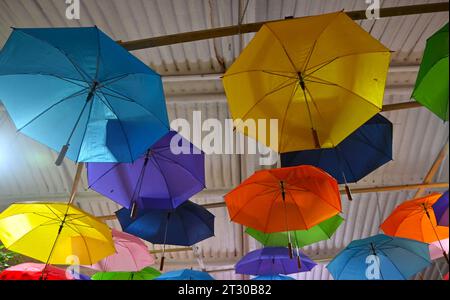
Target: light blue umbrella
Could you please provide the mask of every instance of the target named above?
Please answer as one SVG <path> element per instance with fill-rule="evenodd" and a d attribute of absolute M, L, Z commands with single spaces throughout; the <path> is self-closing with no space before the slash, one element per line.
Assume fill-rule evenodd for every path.
<path fill-rule="evenodd" d="M 167 272 L 156 278 L 154 279 L 157 280 L 215 280 L 212 276 L 205 272 L 195 270 L 187 269 L 184 269 L 180 270 L 176 270 L 168 272 Z"/>
<path fill-rule="evenodd" d="M 429 251 L 429 245 L 415 240 L 392 237 L 380 234 L 367 238 L 353 241 L 328 264 L 327 268 L 335 280 L 404 280 L 408 279 L 430 265 L 431 261 Z"/>
<path fill-rule="evenodd" d="M 66 155 L 75 162 L 131 162 L 138 158 L 155 142 L 169 131 L 168 119 L 162 84 L 160 76 L 102 32 L 96 27 L 84 28 L 60 28 L 14 29 L 6 44 L 0 53 L 0 98 L 19 131 L 59 152 L 58 165 Z"/>
<path fill-rule="evenodd" d="M 289 276 L 279 274 L 277 275 L 263 275 L 257 276 L 251 279 L 254 280 L 295 280 L 295 279 Z"/>

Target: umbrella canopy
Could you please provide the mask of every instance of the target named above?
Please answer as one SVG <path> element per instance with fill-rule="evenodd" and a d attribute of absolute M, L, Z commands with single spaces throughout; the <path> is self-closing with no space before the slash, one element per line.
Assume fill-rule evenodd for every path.
<path fill-rule="evenodd" d="M 155 258 L 149 253 L 149 249 L 142 240 L 132 235 L 113 229 L 112 230 L 112 236 L 116 253 L 103 259 L 95 264 L 87 267 L 103 272 L 122 272 L 126 271 L 131 272 L 138 272 L 146 267 L 155 263 Z"/>
<path fill-rule="evenodd" d="M 184 269 L 180 270 L 176 270 L 168 272 L 167 272 L 163 274 L 154 280 L 215 280 L 212 276 L 205 272 L 195 270 L 187 269 Z"/>
<path fill-rule="evenodd" d="M 412 96 L 415 100 L 426 107 L 440 118 L 446 121 L 448 120 L 449 90 L 449 31 L 449 25 L 448 23 L 426 41 L 427 42 L 424 54 Z"/>
<path fill-rule="evenodd" d="M 443 240 L 433 242 L 429 244 L 429 246 L 430 256 L 432 260 L 439 259 L 437 258 L 443 257 L 443 249 L 447 254 L 449 251 L 449 240 L 448 238 Z M 442 249 L 441 247 L 442 245 Z"/>
<path fill-rule="evenodd" d="M 356 182 L 386 163 L 392 160 L 392 137 L 393 127 L 391 122 L 381 115 L 377 114 L 345 139 L 340 144 L 333 148 L 301 151 L 285 153 L 281 155 L 281 167 L 287 167 L 301 165 L 312 165 L 321 168 L 332 176 L 340 183 L 351 183 Z"/>
<path fill-rule="evenodd" d="M 89 186 L 94 190 L 129 209 L 134 206 L 144 209 L 171 209 L 175 208 L 205 187 L 204 153 L 197 149 L 189 142 L 175 132 L 171 131 L 151 147 L 146 154 L 133 163 L 89 163 L 87 169 Z M 173 143 L 180 149 L 181 153 L 172 151 Z"/>
<path fill-rule="evenodd" d="M 266 247 L 264 248 L 255 250 L 250 252 L 239 260 L 235 267 L 237 274 L 258 275 L 267 275 L 284 274 L 284 275 L 302 272 L 308 272 L 317 265 L 317 264 L 300 251 L 299 254 L 299 261 L 295 259 L 290 258 L 289 249 L 282 247 Z"/>
<path fill-rule="evenodd" d="M 265 275 L 257 276 L 251 279 L 254 280 L 295 280 L 295 279 L 289 276 L 278 274 L 276 275 Z"/>
<path fill-rule="evenodd" d="M 129 210 L 123 208 L 116 212 L 117 217 L 124 231 L 134 235 L 155 244 L 164 244 L 186 246 L 190 246 L 214 235 L 214 215 L 201 206 L 190 201 L 187 201 L 174 210 L 141 210 L 136 217 L 131 219 Z"/>
<path fill-rule="evenodd" d="M 66 270 L 61 269 L 53 266 L 46 266 L 45 264 L 31 263 L 23 263 L 6 269 L 0 272 L 0 280 L 71 280 L 74 278 L 66 276 Z"/>
<path fill-rule="evenodd" d="M 338 214 L 341 210 L 341 200 L 336 180 L 322 170 L 312 166 L 300 166 L 296 167 L 274 169 L 257 171 L 224 197 L 231 220 L 251 228 L 267 233 L 308 229 Z"/>
<path fill-rule="evenodd" d="M 448 272 L 445 276 L 444 274 L 443 280 L 449 280 L 449 274 Z"/>
<path fill-rule="evenodd" d="M 32 202 L 12 204 L 0 214 L 0 239 L 4 246 L 10 250 L 49 264 L 63 265 L 68 264 L 68 258 L 75 255 L 79 263 L 83 265 L 91 265 L 106 257 L 115 253 L 111 230 L 102 221 L 74 206 L 59 202 Z"/>
<path fill-rule="evenodd" d="M 94 280 L 152 280 L 158 277 L 161 273 L 155 269 L 150 267 L 148 267 L 136 272 L 99 272 L 93 275 L 91 279 Z"/>
<path fill-rule="evenodd" d="M 341 216 L 337 215 L 322 222 L 307 230 L 298 230 L 289 232 L 293 247 L 302 247 L 316 243 L 331 238 L 334 233 L 342 223 L 344 220 Z M 265 246 L 279 246 L 284 247 L 289 245 L 289 239 L 288 232 L 266 233 L 250 228 L 246 228 L 246 233 L 253 237 Z"/>
<path fill-rule="evenodd" d="M 432 205 L 442 196 L 436 192 L 425 197 L 410 200 L 404 202 L 395 208 L 391 214 L 380 226 L 384 233 L 393 236 L 407 238 L 429 243 L 445 239 L 449 237 L 449 228 L 447 227 L 437 225 L 436 218 L 433 211 Z"/>
<path fill-rule="evenodd" d="M 61 151 L 57 164 L 61 163 L 65 155 L 74 161 L 85 162 L 131 162 L 138 158 L 155 142 L 169 131 L 167 112 L 160 75 L 153 71 L 96 27 L 84 28 L 56 28 L 14 29 L 0 55 L 0 98 L 19 131 L 57 151 Z"/>
<path fill-rule="evenodd" d="M 343 12 L 265 23 L 242 53 L 224 75 L 223 82 L 232 117 L 237 120 L 236 129 L 256 139 L 280 153 L 319 148 L 327 148 L 337 146 L 342 140 L 376 114 L 381 111 L 383 95 L 390 58 L 390 51 L 359 26 Z M 277 129 L 272 129 L 263 139 L 257 130 L 249 130 L 250 120 L 277 119 L 279 124 Z"/>
<path fill-rule="evenodd" d="M 428 244 L 413 240 L 401 238 L 396 238 L 380 234 L 367 238 L 353 241 L 328 264 L 327 268 L 335 280 L 372 280 L 376 279 L 387 280 L 405 280 L 411 277 L 430 265 L 431 261 L 428 249 Z"/>
<path fill-rule="evenodd" d="M 447 190 L 433 205 L 432 207 L 436 217 L 437 223 L 438 225 L 443 226 L 449 226 L 449 193 Z"/>

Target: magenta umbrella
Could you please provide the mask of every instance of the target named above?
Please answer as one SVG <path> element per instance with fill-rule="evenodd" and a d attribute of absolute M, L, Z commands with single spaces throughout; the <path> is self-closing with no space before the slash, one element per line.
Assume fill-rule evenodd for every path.
<path fill-rule="evenodd" d="M 130 234 L 113 229 L 112 228 L 112 233 L 116 254 L 107 257 L 92 266 L 86 266 L 86 267 L 97 270 L 101 272 L 137 272 L 155 263 L 155 259 L 149 252 L 148 248 L 142 240 Z"/>
<path fill-rule="evenodd" d="M 449 253 L 449 238 L 433 242 L 429 244 L 430 256 L 432 260 L 434 260 L 444 256 L 443 251 L 444 251 L 447 253 Z"/>

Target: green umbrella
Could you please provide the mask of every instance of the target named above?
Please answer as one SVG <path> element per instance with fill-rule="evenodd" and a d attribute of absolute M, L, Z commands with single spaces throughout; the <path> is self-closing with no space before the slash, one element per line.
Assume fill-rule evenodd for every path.
<path fill-rule="evenodd" d="M 155 269 L 150 267 L 147 267 L 138 272 L 99 272 L 93 275 L 91 279 L 94 280 L 152 280 L 157 277 L 161 275 L 161 273 Z"/>
<path fill-rule="evenodd" d="M 414 90 L 412 96 L 415 100 L 423 105 L 445 121 L 449 120 L 448 119 L 449 85 L 449 25 L 447 24 L 427 40 L 427 44 L 422 61 Z"/>
<path fill-rule="evenodd" d="M 341 216 L 337 215 L 324 221 L 313 227 L 307 230 L 290 231 L 289 234 L 291 238 L 293 246 L 297 248 L 312 244 L 320 241 L 329 239 L 334 233 L 344 220 Z M 282 246 L 284 247 L 289 244 L 289 239 L 288 232 L 266 233 L 250 228 L 246 228 L 246 233 L 253 237 L 265 246 Z"/>

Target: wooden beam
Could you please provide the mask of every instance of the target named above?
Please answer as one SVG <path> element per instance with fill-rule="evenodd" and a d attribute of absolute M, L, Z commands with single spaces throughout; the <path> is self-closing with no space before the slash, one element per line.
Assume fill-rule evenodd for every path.
<path fill-rule="evenodd" d="M 450 183 L 444 182 L 439 182 L 437 183 L 423 183 L 403 185 L 387 186 L 374 187 L 352 188 L 351 190 L 352 194 L 356 194 L 378 192 L 385 192 L 405 190 L 413 190 L 421 188 L 425 189 L 436 188 L 448 188 Z M 224 207 L 226 206 L 226 202 L 220 201 L 222 202 L 217 202 L 201 205 L 205 208 L 208 209 Z M 113 215 L 109 215 L 105 216 L 96 217 L 104 221 L 111 220 L 115 220 L 117 216 Z M 345 189 L 341 189 L 340 192 L 342 194 L 346 194 Z"/>
<path fill-rule="evenodd" d="M 427 183 L 433 182 L 432 181 L 439 169 L 442 164 L 443 161 L 447 155 L 449 150 L 449 143 L 447 139 L 447 143 L 443 146 L 425 177 L 423 181 L 424 184 L 429 184 Z M 425 189 L 423 188 L 419 188 L 414 197 L 414 198 L 418 198 L 424 195 Z"/>
<path fill-rule="evenodd" d="M 412 101 L 407 101 L 405 102 L 383 105 L 382 110 L 382 112 L 386 112 L 400 110 L 416 108 L 419 108 L 423 106 L 423 105 L 418 102 Z"/>
<path fill-rule="evenodd" d="M 70 196 L 68 204 L 72 204 L 75 199 L 77 191 L 78 191 L 78 186 L 81 179 L 82 172 L 83 170 L 84 164 L 83 162 L 79 162 L 77 165 L 77 168 Z"/>
<path fill-rule="evenodd" d="M 216 28 L 168 35 L 143 39 L 124 42 L 119 42 L 124 48 L 130 51 L 156 47 L 196 41 L 222 37 L 248 33 L 257 32 L 266 22 L 258 22 L 256 23 L 252 23 Z M 380 8 L 380 18 L 430 13 L 449 11 L 449 2 L 444 2 L 442 3 L 437 3 L 413 5 L 394 7 Z M 354 20 L 361 20 L 366 19 L 366 12 L 364 9 L 359 11 L 355 11 L 347 12 L 347 15 Z"/>

